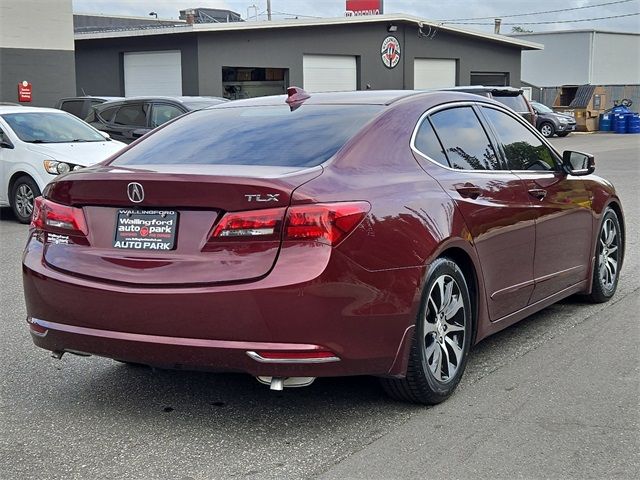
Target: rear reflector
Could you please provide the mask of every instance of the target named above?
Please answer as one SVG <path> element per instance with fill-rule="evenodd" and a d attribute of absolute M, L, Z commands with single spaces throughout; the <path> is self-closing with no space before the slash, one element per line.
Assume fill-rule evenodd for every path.
<path fill-rule="evenodd" d="M 37 197 L 34 201 L 34 208 L 32 216 L 31 227 L 35 229 L 50 232 L 86 236 L 88 232 L 86 223 L 82 209 L 59 204 L 41 197 Z"/>
<path fill-rule="evenodd" d="M 324 204 L 309 204 L 293 206 L 287 209 L 281 208 L 240 212 L 231 212 L 224 215 L 211 234 L 209 241 L 229 239 L 238 240 L 280 240 L 309 241 L 315 241 L 335 246 L 358 226 L 370 210 L 370 205 L 366 202 L 339 202 Z"/>
<path fill-rule="evenodd" d="M 324 350 L 319 350 L 317 351 L 247 351 L 247 355 L 251 358 L 262 363 L 327 363 L 340 361 L 340 358 L 336 356 L 333 352 Z"/>

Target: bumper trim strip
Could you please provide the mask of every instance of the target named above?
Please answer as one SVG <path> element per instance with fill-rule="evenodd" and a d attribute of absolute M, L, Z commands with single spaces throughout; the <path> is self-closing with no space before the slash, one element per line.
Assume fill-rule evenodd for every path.
<path fill-rule="evenodd" d="M 216 349 L 245 350 L 292 350 L 311 353 L 316 351 L 325 349 L 317 345 L 312 344 L 280 343 L 245 341 L 217 340 L 181 337 L 174 337 L 114 331 L 90 328 L 52 322 L 36 318 L 32 318 L 30 323 L 32 323 L 52 331 L 58 331 L 73 334 L 104 338 L 115 340 L 138 342 L 176 346 L 196 347 Z"/>

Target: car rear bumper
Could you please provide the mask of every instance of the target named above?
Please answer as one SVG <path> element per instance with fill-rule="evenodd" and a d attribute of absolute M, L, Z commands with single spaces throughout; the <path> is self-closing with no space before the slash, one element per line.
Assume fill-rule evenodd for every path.
<path fill-rule="evenodd" d="M 34 343 L 41 348 L 53 351 L 97 355 L 124 361 L 174 368 L 245 372 L 257 376 L 293 376 L 398 375 L 403 373 L 401 360 L 418 308 L 416 290 L 423 273 L 422 268 L 377 272 L 368 272 L 328 246 L 283 248 L 274 270 L 265 279 L 245 284 L 188 288 L 142 288 L 104 283 L 60 273 L 42 262 L 42 243 L 31 238 L 24 255 L 23 277 L 28 319 Z M 313 352 L 319 350 L 332 352 L 337 359 L 329 361 L 272 362 L 259 360 L 247 352 Z M 389 293 L 388 285 L 393 284 L 406 286 Z"/>

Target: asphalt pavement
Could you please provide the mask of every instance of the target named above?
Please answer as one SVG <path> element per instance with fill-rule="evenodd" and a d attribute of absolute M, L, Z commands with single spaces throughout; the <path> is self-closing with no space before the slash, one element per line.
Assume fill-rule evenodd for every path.
<path fill-rule="evenodd" d="M 33 346 L 26 325 L 19 264 L 27 228 L 15 222 L 7 208 L 0 210 L 0 479 L 225 479 L 230 478 L 421 479 L 522 478 L 580 479 L 637 478 L 640 467 L 640 340 L 639 303 L 640 135 L 576 134 L 552 140 L 559 147 L 596 153 L 597 172 L 615 183 L 622 198 L 627 224 L 627 253 L 617 294 L 608 304 L 592 305 L 571 297 L 485 340 L 473 349 L 461 386 L 447 402 L 432 408 L 396 403 L 386 398 L 374 378 L 319 379 L 310 387 L 273 393 L 249 376 L 154 370 L 127 366 L 107 359 L 66 355 L 59 361 Z"/>

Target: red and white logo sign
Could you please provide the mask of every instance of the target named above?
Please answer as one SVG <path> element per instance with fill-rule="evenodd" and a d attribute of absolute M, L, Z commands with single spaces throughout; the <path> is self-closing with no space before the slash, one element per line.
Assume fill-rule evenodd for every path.
<path fill-rule="evenodd" d="M 18 102 L 32 102 L 32 85 L 25 80 L 18 84 Z"/>
<path fill-rule="evenodd" d="M 383 13 L 383 0 L 346 0 L 346 9 L 345 16 L 353 16 L 374 15 L 378 15 Z"/>
<path fill-rule="evenodd" d="M 393 36 L 389 36 L 384 39 L 381 48 L 381 57 L 384 65 L 388 68 L 393 68 L 399 63 L 401 56 L 401 51 L 399 41 Z"/>

